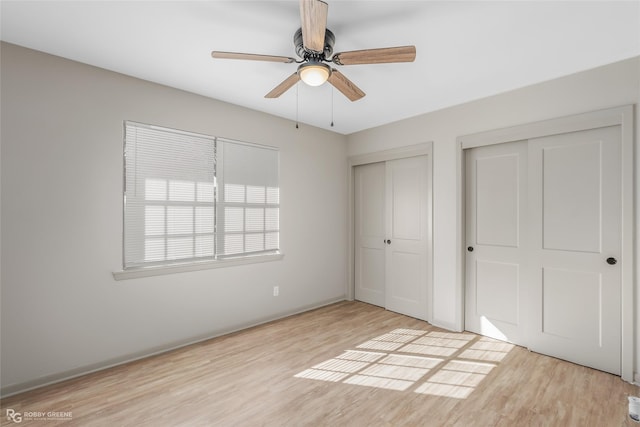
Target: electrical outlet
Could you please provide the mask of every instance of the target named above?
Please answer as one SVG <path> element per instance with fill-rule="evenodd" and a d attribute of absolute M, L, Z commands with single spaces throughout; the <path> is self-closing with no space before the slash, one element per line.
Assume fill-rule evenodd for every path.
<path fill-rule="evenodd" d="M 279 296 L 279 286 L 274 286 L 273 289 L 273 296 L 276 297 L 274 296 Z"/>

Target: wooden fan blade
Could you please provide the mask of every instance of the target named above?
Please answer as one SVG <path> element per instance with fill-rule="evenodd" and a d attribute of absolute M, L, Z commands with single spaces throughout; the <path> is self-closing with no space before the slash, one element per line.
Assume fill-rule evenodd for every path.
<path fill-rule="evenodd" d="M 226 59 L 247 60 L 262 61 L 273 62 L 290 63 L 295 62 L 295 59 L 290 57 L 276 56 L 255 54 L 241 53 L 232 52 L 212 51 L 211 54 L 212 57 L 218 59 Z"/>
<path fill-rule="evenodd" d="M 300 79 L 300 78 L 297 72 L 291 75 L 286 79 L 267 94 L 266 93 L 265 98 L 277 98 L 297 83 Z"/>
<path fill-rule="evenodd" d="M 402 46 L 398 47 L 371 49 L 336 53 L 331 60 L 338 65 L 376 64 L 380 63 L 414 62 L 416 55 L 416 50 L 415 46 Z"/>
<path fill-rule="evenodd" d="M 303 44 L 304 48 L 321 54 L 324 50 L 324 44 L 328 10 L 328 4 L 320 0 L 300 0 L 300 7 L 301 23 Z"/>
<path fill-rule="evenodd" d="M 349 99 L 352 101 L 356 101 L 360 99 L 365 96 L 365 93 L 352 82 L 336 69 L 332 69 L 332 73 L 328 79 L 328 82 L 337 89 Z"/>

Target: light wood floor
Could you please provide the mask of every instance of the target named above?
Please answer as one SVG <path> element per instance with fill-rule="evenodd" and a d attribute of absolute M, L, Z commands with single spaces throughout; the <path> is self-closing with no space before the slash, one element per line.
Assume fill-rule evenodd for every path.
<path fill-rule="evenodd" d="M 14 424 L 6 418 L 6 408 L 19 412 L 72 411 L 72 420 L 60 421 L 24 420 L 19 425 L 139 426 L 520 426 L 609 426 L 638 425 L 628 420 L 627 395 L 639 395 L 639 389 L 615 376 L 530 352 L 525 349 L 470 334 L 451 334 L 420 321 L 359 302 L 343 302 L 320 309 L 139 361 L 4 399 L 2 403 L 2 426 Z"/>

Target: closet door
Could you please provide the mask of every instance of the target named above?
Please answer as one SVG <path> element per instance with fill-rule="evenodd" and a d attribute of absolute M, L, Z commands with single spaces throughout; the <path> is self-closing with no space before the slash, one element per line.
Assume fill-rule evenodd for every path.
<path fill-rule="evenodd" d="M 428 180 L 426 155 L 386 162 L 386 255 L 386 291 L 385 306 L 389 310 L 421 319 L 427 320 L 427 221 L 428 217 L 427 206 L 427 188 Z"/>
<path fill-rule="evenodd" d="M 385 164 L 380 162 L 354 167 L 355 225 L 355 299 L 372 304 L 385 307 L 385 253 L 386 249 L 385 222 Z"/>
<path fill-rule="evenodd" d="M 428 316 L 427 289 L 429 222 L 428 159 L 426 155 L 359 166 L 354 168 L 355 224 L 355 299 L 384 307 L 392 311 L 425 320 Z"/>
<path fill-rule="evenodd" d="M 518 344 L 523 344 L 522 324 L 523 320 L 522 304 L 526 257 L 527 155 L 527 146 L 525 141 L 473 148 L 466 151 L 466 298 L 465 328 L 469 331 Z"/>
<path fill-rule="evenodd" d="M 529 140 L 529 183 L 532 242 L 533 289 L 531 329 L 529 343 L 532 350 L 616 374 L 621 374 L 621 270 L 620 266 L 622 206 L 621 201 L 621 140 L 620 125 Z"/>
<path fill-rule="evenodd" d="M 532 139 L 527 141 L 486 146 L 466 150 L 466 241 L 468 246 L 466 260 L 466 330 L 527 346 L 534 351 L 616 374 L 621 374 L 621 267 L 622 221 L 621 132 L 620 125 Z"/>

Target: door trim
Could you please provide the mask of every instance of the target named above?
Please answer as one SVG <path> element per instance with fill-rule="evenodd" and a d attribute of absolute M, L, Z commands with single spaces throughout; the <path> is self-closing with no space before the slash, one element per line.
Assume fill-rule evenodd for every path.
<path fill-rule="evenodd" d="M 635 261 L 634 244 L 634 173 L 633 169 L 634 105 L 627 105 L 619 107 L 590 112 L 463 136 L 457 137 L 457 197 L 459 201 L 456 214 L 457 222 L 458 247 L 456 263 L 457 267 L 456 287 L 457 309 L 457 318 L 459 329 L 463 329 L 464 325 L 465 231 L 465 184 L 464 150 L 475 147 L 497 144 L 610 126 L 621 126 L 622 230 L 621 258 L 622 288 L 621 321 L 622 331 L 621 365 L 622 379 L 628 382 L 633 382 L 634 348 L 635 335 L 634 314 L 635 299 L 634 290 L 634 266 Z"/>
<path fill-rule="evenodd" d="M 350 301 L 354 300 L 355 294 L 355 204 L 354 200 L 355 192 L 355 180 L 354 167 L 361 165 L 424 155 L 427 157 L 427 176 L 429 180 L 427 188 L 427 229 L 427 291 L 427 321 L 431 323 L 433 310 L 433 141 L 381 151 L 352 156 L 348 156 L 348 183 L 349 187 L 348 194 L 348 262 L 345 298 Z"/>

